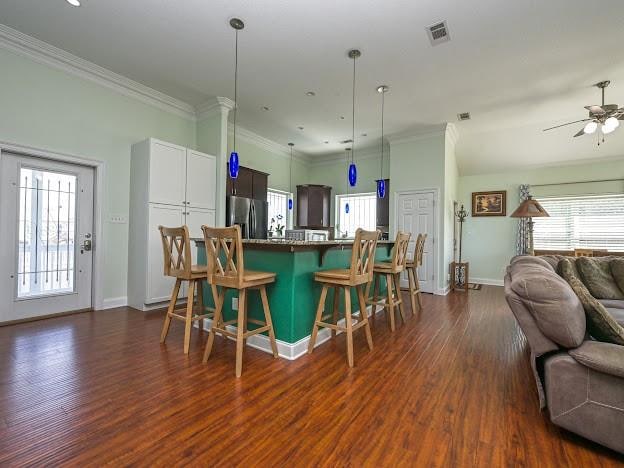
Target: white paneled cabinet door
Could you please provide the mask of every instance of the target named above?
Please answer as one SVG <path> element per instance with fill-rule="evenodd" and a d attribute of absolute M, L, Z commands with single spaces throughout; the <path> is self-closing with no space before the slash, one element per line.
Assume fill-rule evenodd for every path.
<path fill-rule="evenodd" d="M 149 194 L 148 201 L 152 203 L 175 205 L 184 205 L 185 200 L 186 182 L 186 149 L 178 146 L 157 141 L 153 141 L 151 145 L 149 169 Z"/>
<path fill-rule="evenodd" d="M 411 233 L 411 237 L 408 249 L 408 257 L 411 261 L 413 257 L 415 247 L 415 243 L 419 233 L 427 234 L 427 239 L 424 246 L 423 259 L 422 266 L 418 269 L 418 273 L 421 291 L 430 293 L 434 293 L 434 255 L 433 250 L 434 232 L 434 191 L 423 191 L 425 192 L 402 193 L 398 195 L 396 199 L 397 209 L 397 229 Z M 401 283 L 402 287 L 408 287 L 407 278 L 402 274 Z"/>
<path fill-rule="evenodd" d="M 149 209 L 148 237 L 147 274 L 147 294 L 146 303 L 150 303 L 161 302 L 169 300 L 172 292 L 175 280 L 172 278 L 164 275 L 164 256 L 162 246 L 161 236 L 158 228 L 160 225 L 168 227 L 178 227 L 184 224 L 184 217 L 183 212 L 184 208 L 173 206 L 150 204 Z"/>
<path fill-rule="evenodd" d="M 186 201 L 188 207 L 215 210 L 216 184 L 216 158 L 210 155 L 187 149 L 186 191 Z"/>

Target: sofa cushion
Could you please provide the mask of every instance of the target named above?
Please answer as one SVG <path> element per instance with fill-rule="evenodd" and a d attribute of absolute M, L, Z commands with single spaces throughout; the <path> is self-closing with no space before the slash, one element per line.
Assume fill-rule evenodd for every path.
<path fill-rule="evenodd" d="M 522 301 L 533 317 L 540 331 L 547 337 L 559 345 L 566 348 L 573 348 L 578 346 L 583 342 L 585 334 L 585 314 L 581 303 L 568 284 L 551 269 L 550 265 L 545 266 L 539 262 L 524 261 L 517 261 L 511 265 L 511 289 Z"/>
<path fill-rule="evenodd" d="M 583 283 L 575 275 L 570 261 L 566 259 L 559 262 L 560 273 L 569 284 L 580 300 L 585 310 L 587 318 L 587 329 L 591 336 L 600 341 L 624 345 L 624 328 L 617 322 L 600 302 L 592 296 Z"/>
<path fill-rule="evenodd" d="M 609 262 L 611 273 L 616 283 L 621 291 L 624 292 L 624 258 L 616 258 L 618 259 L 613 259 Z"/>
<path fill-rule="evenodd" d="M 551 270 L 555 272 L 555 268 L 548 262 L 544 258 L 528 255 L 519 255 L 512 258 L 510 264 L 513 265 L 518 263 L 527 264 L 534 264 L 542 266 Z"/>
<path fill-rule="evenodd" d="M 599 302 L 603 305 L 608 309 L 612 308 L 615 309 L 624 309 L 624 300 L 617 300 L 599 299 Z"/>
<path fill-rule="evenodd" d="M 555 271 L 557 270 L 557 266 L 559 262 L 563 257 L 564 256 L 558 255 L 542 255 L 538 257 L 544 260 L 552 266 Z"/>
<path fill-rule="evenodd" d="M 580 347 L 569 351 L 569 354 L 577 361 L 585 366 L 600 372 L 624 378 L 624 347 L 618 345 L 588 340 L 583 343 Z"/>
<path fill-rule="evenodd" d="M 576 260 L 576 265 L 583 283 L 587 288 L 593 297 L 599 299 L 609 299 L 620 300 L 624 299 L 624 294 L 617 285 L 611 273 L 610 261 L 601 260 L 596 258 L 586 257 L 581 257 Z"/>

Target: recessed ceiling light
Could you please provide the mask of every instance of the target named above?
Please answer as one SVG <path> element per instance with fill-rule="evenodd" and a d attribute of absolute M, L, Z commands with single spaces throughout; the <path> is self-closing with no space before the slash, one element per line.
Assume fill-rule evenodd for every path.
<path fill-rule="evenodd" d="M 339 118 L 340 120 L 344 120 L 346 118 L 344 116 L 340 116 Z"/>
<path fill-rule="evenodd" d="M 366 137 L 367 135 L 367 133 L 362 133 L 361 135 L 362 137 Z"/>
<path fill-rule="evenodd" d="M 261 109 L 264 111 L 270 111 L 270 107 L 266 106 L 262 106 Z"/>
<path fill-rule="evenodd" d="M 326 140 L 322 143 L 327 144 L 329 144 L 329 142 L 330 141 Z"/>
<path fill-rule="evenodd" d="M 312 97 L 316 95 L 316 93 L 312 91 L 307 91 L 306 94 L 306 96 Z"/>
<path fill-rule="evenodd" d="M 305 127 L 301 126 L 296 127 L 300 130 L 304 130 L 304 128 Z"/>
<path fill-rule="evenodd" d="M 81 6 L 81 0 L 66 0 L 69 4 L 75 7 L 77 7 Z"/>

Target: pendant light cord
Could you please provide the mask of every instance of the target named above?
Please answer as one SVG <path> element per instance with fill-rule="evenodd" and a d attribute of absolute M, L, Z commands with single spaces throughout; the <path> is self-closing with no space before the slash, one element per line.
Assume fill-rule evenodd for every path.
<path fill-rule="evenodd" d="M 355 144 L 354 127 L 355 129 L 355 96 L 356 74 L 356 58 L 354 55 L 353 60 L 353 69 L 352 92 L 352 138 L 351 163 L 354 163 Z"/>
<path fill-rule="evenodd" d="M 238 104 L 237 99 L 237 87 L 238 65 L 238 28 L 235 31 L 235 71 L 234 94 L 234 115 L 233 119 L 234 123 L 233 136 L 233 149 L 236 153 L 236 133 L 237 111 Z"/>
<path fill-rule="evenodd" d="M 382 91 L 382 96 L 381 119 L 381 165 L 380 170 L 381 180 L 383 180 L 383 172 L 384 152 L 384 143 L 383 139 L 384 135 L 384 117 L 385 97 L 385 93 L 386 92 Z"/>
<path fill-rule="evenodd" d="M 289 185 L 290 195 L 292 199 L 292 172 L 293 152 L 293 145 L 290 145 L 290 159 L 289 178 Z"/>

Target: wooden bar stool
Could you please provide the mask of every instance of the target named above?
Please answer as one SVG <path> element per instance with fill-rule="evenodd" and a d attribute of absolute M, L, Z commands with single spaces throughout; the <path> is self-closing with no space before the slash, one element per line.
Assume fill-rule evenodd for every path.
<path fill-rule="evenodd" d="M 205 308 L 203 304 L 203 295 L 202 282 L 207 279 L 207 270 L 205 266 L 192 265 L 189 234 L 187 226 L 168 228 L 159 225 L 159 230 L 161 234 L 164 257 L 164 275 L 176 277 L 176 280 L 169 304 L 162 331 L 160 342 L 165 343 L 172 317 L 185 322 L 184 347 L 185 355 L 189 352 L 191 328 L 194 321 L 199 321 L 199 328 L 203 329 L 203 319 L 213 317 L 214 309 Z M 180 289 L 183 281 L 189 282 L 186 310 L 185 314 L 177 314 L 175 308 Z M 198 303 L 201 313 L 193 314 L 195 291 L 197 291 Z"/>
<path fill-rule="evenodd" d="M 415 246 L 413 258 L 410 262 L 408 259 L 406 266 L 409 286 L 409 292 L 413 316 L 416 310 L 416 299 L 417 299 L 419 310 L 422 310 L 421 293 L 417 269 L 422 265 L 424 247 L 427 236 L 427 234 L 419 234 Z"/>
<path fill-rule="evenodd" d="M 372 300 L 369 295 L 371 287 L 371 283 L 367 284 L 366 303 L 372 305 L 372 317 L 376 314 L 377 306 L 381 306 L 387 309 L 387 317 L 389 321 L 391 331 L 395 331 L 395 308 L 398 308 L 404 324 L 406 321 L 400 289 L 400 275 L 404 270 L 406 266 L 408 245 L 411 234 L 400 231 L 397 234 L 393 250 L 392 258 L 390 262 L 382 262 L 374 264 L 374 268 L 373 272 L 374 278 L 374 294 Z M 380 277 L 385 276 L 387 287 L 387 297 L 385 303 L 379 300 Z"/>
<path fill-rule="evenodd" d="M 346 269 L 328 270 L 315 272 L 315 281 L 323 284 L 308 349 L 309 354 L 313 352 L 319 327 L 331 328 L 333 337 L 336 331 L 346 332 L 347 338 L 347 358 L 349 367 L 353 367 L 353 331 L 365 326 L 366 337 L 369 349 L 373 350 L 373 345 L 364 296 L 361 287 L 372 279 L 373 268 L 377 243 L 381 231 L 365 231 L 358 228 L 353 245 L 350 268 Z M 327 292 L 330 287 L 334 287 L 334 304 L 332 314 L 332 324 L 325 321 L 330 319 L 329 315 L 323 316 Z M 344 289 L 345 309 L 345 326 L 338 325 L 338 293 L 340 289 Z M 351 290 L 353 286 L 356 290 L 360 309 L 358 317 L 351 315 Z M 353 319 L 358 320 L 354 326 Z"/>
<path fill-rule="evenodd" d="M 202 361 L 206 363 L 210 355 L 216 332 L 225 337 L 233 337 L 236 342 L 236 376 L 241 377 L 243 350 L 247 337 L 268 331 L 270 342 L 274 357 L 278 357 L 277 349 L 266 290 L 266 285 L 275 282 L 276 273 L 245 270 L 244 266 L 242 241 L 240 226 L 235 226 L 224 228 L 213 228 L 203 225 L 202 229 L 205 242 L 208 267 L 208 281 L 211 287 L 216 309 Z M 259 290 L 264 312 L 265 322 L 247 318 L 247 289 L 254 289 Z M 235 289 L 239 291 L 238 310 L 237 319 L 225 322 L 222 319 L 223 306 L 225 294 L 228 289 Z M 237 327 L 235 334 L 225 328 L 235 322 Z M 260 327 L 253 330 L 247 330 L 247 323 L 252 323 Z"/>

